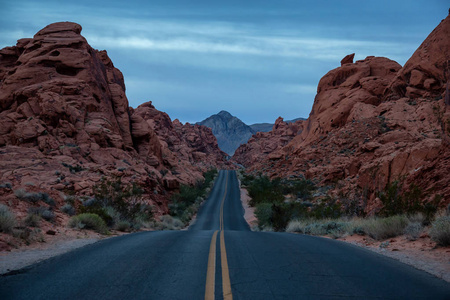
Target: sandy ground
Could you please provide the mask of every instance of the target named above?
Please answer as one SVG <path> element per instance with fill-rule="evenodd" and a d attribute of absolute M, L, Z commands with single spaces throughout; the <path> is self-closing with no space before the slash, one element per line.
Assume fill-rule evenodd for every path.
<path fill-rule="evenodd" d="M 255 209 L 255 208 L 250 206 L 249 204 L 250 198 L 246 189 L 241 188 L 240 191 L 240 195 L 242 203 L 243 206 L 245 211 L 244 216 L 244 218 L 249 225 L 251 229 L 252 229 L 257 226 L 257 220 L 254 213 Z"/>
<path fill-rule="evenodd" d="M 44 260 L 96 242 L 103 239 L 119 235 L 124 233 L 115 233 L 107 236 L 101 235 L 91 231 L 85 230 L 77 230 L 58 227 L 60 228 L 55 228 L 56 234 L 52 235 L 42 234 L 41 241 L 34 242 L 29 245 L 20 244 L 8 249 L 0 251 L 0 274 L 2 274 L 21 269 Z M 0 237 L 0 242 L 12 245 L 18 241 L 3 233 Z"/>
<path fill-rule="evenodd" d="M 377 241 L 365 236 L 354 235 L 343 237 L 338 240 L 349 243 L 378 253 L 395 259 L 436 276 L 450 283 L 450 247 L 437 247 L 435 243 L 426 235 L 421 236 L 417 241 L 409 241 L 403 236 L 397 237 L 383 242 Z M 241 187 L 241 199 L 245 212 L 244 217 L 251 229 L 257 227 L 257 220 L 254 214 L 254 208 L 250 207 L 248 203 L 250 199 L 246 190 Z"/>
<path fill-rule="evenodd" d="M 354 235 L 341 238 L 339 240 L 353 244 L 378 253 L 395 259 L 436 276 L 450 283 L 450 247 L 437 247 L 435 242 L 431 241 L 429 237 L 425 235 L 415 241 L 408 241 L 405 236 L 401 236 L 381 242 L 373 240 L 371 238 L 363 236 Z"/>

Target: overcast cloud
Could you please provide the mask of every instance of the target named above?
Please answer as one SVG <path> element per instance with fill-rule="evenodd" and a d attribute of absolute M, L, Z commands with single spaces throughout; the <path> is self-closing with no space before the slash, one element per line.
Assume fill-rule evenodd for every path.
<path fill-rule="evenodd" d="M 84 26 L 82 33 L 93 47 L 101 50 L 106 49 L 113 62 L 124 74 L 130 106 L 136 107 L 146 101 L 152 101 L 157 108 L 168 113 L 171 118 L 194 123 L 222 110 L 227 110 L 247 123 L 272 122 L 279 116 L 289 119 L 309 116 L 319 80 L 328 71 L 339 66 L 340 60 L 347 54 L 356 53 L 355 59 L 363 59 L 368 55 L 385 56 L 403 64 L 432 30 L 448 14 L 448 3 L 444 1 L 309 1 L 287 0 L 267 1 L 263 0 L 233 1 L 170 0 L 162 1 L 92 1 L 81 0 L 74 2 L 48 0 L 34 1 L 16 1 L 2 2 L 2 18 L 0 22 L 0 48 L 13 45 L 20 38 L 33 36 L 38 30 L 51 23 L 61 21 L 74 21 Z"/>

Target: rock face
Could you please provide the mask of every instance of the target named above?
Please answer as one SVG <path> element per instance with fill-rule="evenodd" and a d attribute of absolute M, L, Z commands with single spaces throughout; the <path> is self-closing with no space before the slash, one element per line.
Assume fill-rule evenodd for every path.
<path fill-rule="evenodd" d="M 201 125 L 211 128 L 214 135 L 217 139 L 219 146 L 222 150 L 230 155 L 233 155 L 234 151 L 242 144 L 246 143 L 250 137 L 255 133 L 251 128 L 236 117 L 225 111 L 222 111 L 217 114 L 213 115 L 206 119 L 196 124 Z"/>
<path fill-rule="evenodd" d="M 69 22 L 50 24 L 31 38 L 19 40 L 16 46 L 0 49 L 0 184 L 7 182 L 13 187 L 1 200 L 15 199 L 12 190 L 22 188 L 48 192 L 56 201 L 61 201 L 63 193 L 90 195 L 93 185 L 99 182 L 101 178 L 121 177 L 123 182 L 137 182 L 145 188 L 145 200 L 154 206 L 157 214 L 167 212 L 167 198 L 171 191 L 178 188 L 180 183 L 194 183 L 208 167 L 224 167 L 226 154 L 221 152 L 209 128 L 172 121 L 166 114 L 158 111 L 149 102 L 135 109 L 129 107 L 122 73 L 114 67 L 106 52 L 92 49 L 81 34 L 81 25 Z"/>
<path fill-rule="evenodd" d="M 342 66 L 329 72 L 320 80 L 314 104 L 308 120 L 301 125 L 303 129 L 284 146 L 267 153 L 257 148 L 267 140 L 266 136 L 254 136 L 251 141 L 236 151 L 235 159 L 252 171 L 262 171 L 272 176 L 292 177 L 307 177 L 331 188 L 329 194 L 336 199 L 351 199 L 370 212 L 378 200 L 377 196 L 390 183 L 398 180 L 405 193 L 415 186 L 421 191 L 421 201 L 440 200 L 441 207 L 450 203 L 450 176 L 448 172 L 450 165 L 450 97 L 449 93 L 450 55 L 450 17 L 447 17 L 427 38 L 403 67 L 391 60 L 381 57 L 371 57 L 352 63 L 348 57 L 343 59 Z"/>
<path fill-rule="evenodd" d="M 271 131 L 269 132 L 258 132 L 251 137 L 247 143 L 240 146 L 234 153 L 233 160 L 240 164 L 248 166 L 257 165 L 267 160 L 282 158 L 285 154 L 282 149 L 296 136 L 302 132 L 304 120 L 299 120 L 293 123 L 284 122 L 280 116 L 276 121 Z"/>
<path fill-rule="evenodd" d="M 275 123 L 258 123 L 250 125 L 249 125 L 255 133 L 260 132 L 268 132 L 272 131 L 274 124 Z M 303 118 L 296 118 L 296 119 L 285 121 L 283 122 L 290 123 L 294 123 L 301 120 L 307 120 Z"/>

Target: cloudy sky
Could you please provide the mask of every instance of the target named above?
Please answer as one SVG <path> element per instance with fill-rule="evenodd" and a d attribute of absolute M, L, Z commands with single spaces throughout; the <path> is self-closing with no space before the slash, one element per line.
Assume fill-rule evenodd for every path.
<path fill-rule="evenodd" d="M 15 45 L 17 39 L 31 36 L 50 23 L 61 21 L 72 21 L 83 25 L 82 34 L 94 48 L 107 51 L 113 62 L 124 74 L 129 104 L 134 107 L 151 100 L 157 108 L 168 113 L 172 119 L 194 123 L 225 109 L 247 123 L 272 122 L 279 116 L 289 119 L 309 116 L 319 79 L 330 70 L 339 66 L 342 58 L 347 54 L 356 53 L 356 60 L 372 55 L 391 58 L 403 65 L 430 32 L 448 15 L 448 0 L 370 1 L 233 0 L 221 1 L 207 0 L 89 1 L 83 0 L 70 1 L 42 0 L 38 1 L 0 0 L 2 15 L 0 22 L 0 48 Z"/>

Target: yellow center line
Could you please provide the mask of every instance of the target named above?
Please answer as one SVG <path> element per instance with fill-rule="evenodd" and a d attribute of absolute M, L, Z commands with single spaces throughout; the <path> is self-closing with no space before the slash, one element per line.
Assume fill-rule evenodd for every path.
<path fill-rule="evenodd" d="M 223 219 L 223 212 L 224 204 L 227 193 L 228 175 L 228 171 L 226 171 L 227 176 L 226 179 L 225 188 L 225 192 L 221 202 L 220 213 L 220 230 L 224 230 Z"/>
<path fill-rule="evenodd" d="M 215 290 L 215 280 L 216 258 L 216 240 L 218 231 L 216 230 L 213 235 L 211 241 L 209 253 L 207 272 L 206 286 L 205 291 L 205 300 L 214 300 L 215 294 L 214 296 Z"/>
<path fill-rule="evenodd" d="M 230 280 L 229 273 L 226 251 L 224 235 L 224 231 L 221 231 L 220 240 L 221 252 L 221 256 L 222 278 L 222 282 L 223 296 L 224 300 L 231 300 L 233 299 Z"/>
<path fill-rule="evenodd" d="M 228 171 L 225 171 L 226 175 L 225 192 L 221 202 L 220 213 L 220 252 L 221 256 L 222 278 L 222 284 L 223 296 L 224 300 L 233 300 L 232 293 L 229 272 L 225 243 L 224 232 L 224 220 L 223 216 L 224 204 L 227 193 L 228 175 Z M 216 258 L 216 243 L 218 230 L 216 230 L 213 235 L 211 241 L 208 262 L 207 271 L 207 275 L 205 291 L 205 300 L 215 300 L 215 280 Z"/>

